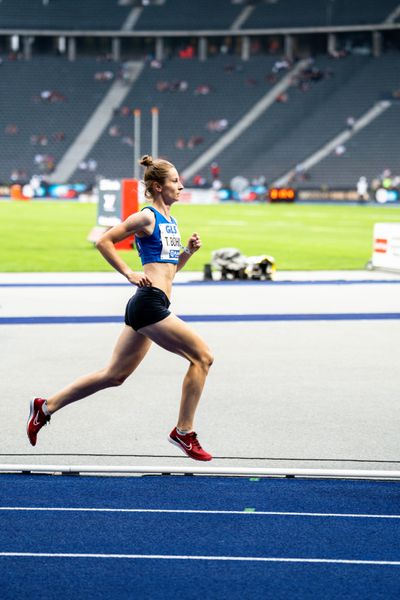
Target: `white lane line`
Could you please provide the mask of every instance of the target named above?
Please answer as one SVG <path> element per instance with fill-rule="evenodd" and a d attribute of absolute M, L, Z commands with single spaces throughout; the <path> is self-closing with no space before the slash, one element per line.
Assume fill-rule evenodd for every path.
<path fill-rule="evenodd" d="M 295 512 L 271 511 L 260 511 L 249 509 L 240 511 L 230 510 L 207 510 L 185 509 L 151 509 L 129 508 L 101 508 L 79 507 L 22 507 L 0 506 L 0 511 L 27 511 L 60 512 L 88 512 L 111 513 L 145 513 L 168 514 L 192 514 L 217 515 L 274 516 L 332 518 L 351 518 L 374 519 L 391 519 L 400 520 L 400 514 L 364 514 L 342 513 Z"/>
<path fill-rule="evenodd" d="M 75 553 L 15 552 L 0 552 L 0 557 L 57 558 L 84 558 L 107 559 L 132 559 L 167 560 L 217 561 L 258 562 L 283 563 L 306 563 L 329 564 L 360 565 L 400 566 L 400 561 L 377 560 L 340 559 L 318 558 L 302 558 L 272 557 L 228 556 L 210 556 L 166 555 L 124 554 Z"/>

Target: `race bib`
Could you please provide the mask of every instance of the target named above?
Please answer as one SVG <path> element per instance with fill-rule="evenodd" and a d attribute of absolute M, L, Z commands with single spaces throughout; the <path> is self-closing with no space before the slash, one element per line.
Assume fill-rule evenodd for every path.
<path fill-rule="evenodd" d="M 177 225 L 172 223 L 161 223 L 159 225 L 162 248 L 161 252 L 160 259 L 165 260 L 178 260 L 180 252 L 181 246 L 181 241 L 179 231 Z"/>

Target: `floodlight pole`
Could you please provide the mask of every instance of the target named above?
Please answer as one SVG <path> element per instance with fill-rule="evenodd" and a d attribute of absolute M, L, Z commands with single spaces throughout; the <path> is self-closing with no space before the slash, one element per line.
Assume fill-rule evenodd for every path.
<path fill-rule="evenodd" d="M 152 134 L 151 153 L 154 158 L 158 158 L 158 150 L 159 128 L 159 110 L 156 106 L 151 109 L 152 123 Z"/>
<path fill-rule="evenodd" d="M 141 122 L 141 109 L 134 109 L 134 171 L 133 169 L 135 179 L 139 179 L 140 173 L 139 165 L 140 155 L 140 144 Z"/>

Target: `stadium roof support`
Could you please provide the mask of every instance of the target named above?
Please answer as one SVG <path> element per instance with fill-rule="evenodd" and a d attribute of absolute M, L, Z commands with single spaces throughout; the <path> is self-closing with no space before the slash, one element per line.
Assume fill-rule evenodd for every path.
<path fill-rule="evenodd" d="M 75 37 L 126 37 L 130 38 L 135 37 L 142 38 L 171 37 L 220 37 L 233 36 L 238 37 L 247 36 L 257 36 L 299 34 L 311 34 L 353 32 L 364 32 L 393 30 L 400 29 L 400 23 L 384 22 L 382 23 L 357 25 L 335 26 L 279 28 L 241 29 L 207 30 L 175 30 L 141 31 L 135 30 L 131 31 L 121 30 L 66 30 L 54 29 L 50 30 L 36 29 L 10 28 L 8 29 L 0 28 L 0 35 L 5 36 L 17 35 L 26 36 L 41 36 L 56 37 L 60 36 Z"/>

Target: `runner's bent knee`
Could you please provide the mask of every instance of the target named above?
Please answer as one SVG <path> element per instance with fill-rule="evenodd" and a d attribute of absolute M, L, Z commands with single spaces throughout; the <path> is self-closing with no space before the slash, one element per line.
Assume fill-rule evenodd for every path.
<path fill-rule="evenodd" d="M 209 349 L 207 349 L 203 356 L 203 363 L 207 366 L 207 370 L 211 367 L 214 361 L 214 357 Z"/>
<path fill-rule="evenodd" d="M 211 352 L 208 348 L 204 348 L 194 357 L 191 360 L 192 363 L 197 364 L 207 373 L 214 361 L 214 358 Z"/>

